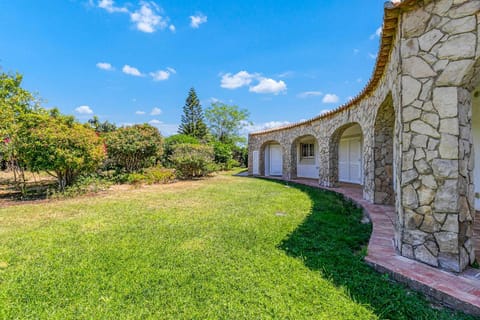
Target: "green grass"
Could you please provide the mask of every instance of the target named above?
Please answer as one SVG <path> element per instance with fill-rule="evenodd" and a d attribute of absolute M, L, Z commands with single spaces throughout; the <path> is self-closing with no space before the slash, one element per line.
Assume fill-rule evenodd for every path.
<path fill-rule="evenodd" d="M 424 299 L 370 269 L 362 260 L 362 249 L 368 241 L 371 226 L 360 224 L 361 212 L 333 194 L 301 186 L 290 186 L 263 180 L 233 177 L 223 175 L 209 180 L 124 190 L 103 196 L 0 209 L 0 318 L 89 319 L 372 319 L 380 318 L 401 319 L 469 319 L 463 315 L 432 309 Z"/>

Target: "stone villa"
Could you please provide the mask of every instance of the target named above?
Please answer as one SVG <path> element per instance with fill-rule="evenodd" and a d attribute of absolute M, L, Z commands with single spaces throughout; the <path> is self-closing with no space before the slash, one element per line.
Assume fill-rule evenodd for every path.
<path fill-rule="evenodd" d="M 278 176 L 286 180 L 301 178 L 314 179 L 323 187 L 335 187 L 346 183 L 360 185 L 363 190 L 363 198 L 371 203 L 395 206 L 394 245 L 399 255 L 445 270 L 460 272 L 475 261 L 473 230 L 475 211 L 480 209 L 480 0 L 405 0 L 386 3 L 380 49 L 372 77 L 363 91 L 348 103 L 326 114 L 296 124 L 249 134 L 249 175 Z"/>

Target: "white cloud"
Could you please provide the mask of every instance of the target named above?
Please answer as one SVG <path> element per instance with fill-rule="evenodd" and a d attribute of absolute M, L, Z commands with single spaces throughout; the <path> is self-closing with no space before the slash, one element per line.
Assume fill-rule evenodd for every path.
<path fill-rule="evenodd" d="M 252 83 L 253 80 L 258 80 L 258 83 L 256 85 L 250 86 L 249 91 L 256 93 L 270 93 L 277 94 L 283 92 L 287 90 L 287 86 L 285 82 L 281 80 L 279 81 L 270 78 L 266 78 L 257 73 L 250 73 L 246 71 L 241 71 L 235 74 L 229 73 L 222 75 L 221 82 L 221 87 L 228 89 L 236 89 L 241 87 L 248 86 Z"/>
<path fill-rule="evenodd" d="M 172 68 L 168 67 L 167 70 L 160 70 L 153 72 L 150 73 L 150 75 L 153 79 L 155 81 L 163 81 L 169 79 L 169 78 L 171 75 L 172 74 L 176 74 L 176 70 Z"/>
<path fill-rule="evenodd" d="M 84 115 L 93 114 L 93 110 L 88 106 L 87 105 L 83 105 L 76 108 L 75 111 L 76 113 Z"/>
<path fill-rule="evenodd" d="M 113 0 L 100 0 L 98 4 L 98 7 L 104 9 L 108 12 L 111 13 L 118 12 L 127 13 L 128 11 L 128 9 L 124 7 L 119 7 L 115 6 L 115 4 Z"/>
<path fill-rule="evenodd" d="M 270 129 L 279 127 L 284 126 L 290 124 L 290 122 L 288 121 L 269 121 L 271 122 L 249 124 L 243 128 L 242 132 L 243 134 L 247 134 L 251 132 L 255 132 Z"/>
<path fill-rule="evenodd" d="M 370 53 L 368 54 L 369 58 L 374 59 L 378 58 L 377 57 L 377 54 L 374 54 Z"/>
<path fill-rule="evenodd" d="M 201 24 L 205 23 L 208 21 L 208 17 L 202 14 L 197 14 L 199 15 L 191 16 L 190 17 L 190 21 L 191 19 L 190 26 L 193 28 L 199 28 Z"/>
<path fill-rule="evenodd" d="M 130 75 L 140 77 L 144 75 L 136 68 L 128 65 L 124 65 L 122 69 L 123 73 Z"/>
<path fill-rule="evenodd" d="M 371 36 L 370 34 L 370 40 L 372 40 L 381 36 L 382 32 L 382 28 L 380 25 L 380 27 L 376 29 L 375 34 L 374 32 Z"/>
<path fill-rule="evenodd" d="M 170 75 L 170 73 L 169 71 L 159 70 L 158 71 L 152 72 L 150 74 L 154 81 L 163 81 L 169 79 Z"/>
<path fill-rule="evenodd" d="M 114 0 L 100 0 L 98 3 L 98 7 L 103 9 L 110 13 L 114 13 L 119 12 L 128 14 L 132 23 L 134 23 L 137 30 L 147 33 L 152 33 L 158 30 L 162 30 L 168 27 L 173 33 L 176 27 L 172 24 L 168 25 L 169 18 L 162 16 L 163 11 L 154 1 L 140 1 L 138 10 L 131 11 L 126 7 L 122 7 L 116 6 Z"/>
<path fill-rule="evenodd" d="M 287 87 L 285 82 L 281 80 L 279 81 L 274 80 L 269 78 L 262 78 L 259 83 L 255 86 L 250 87 L 249 90 L 250 92 L 261 93 L 269 93 L 278 94 L 287 90 Z"/>
<path fill-rule="evenodd" d="M 162 110 L 159 108 L 155 107 L 155 109 L 154 107 L 150 113 L 150 115 L 158 115 L 162 114 Z"/>
<path fill-rule="evenodd" d="M 241 71 L 234 75 L 233 76 L 230 72 L 222 76 L 221 82 L 221 86 L 222 88 L 231 89 L 236 89 L 245 86 L 249 85 L 252 81 L 252 80 L 258 76 L 257 74 L 251 74 L 246 71 Z"/>
<path fill-rule="evenodd" d="M 308 91 L 300 93 L 297 96 L 300 98 L 306 98 L 314 96 L 319 96 L 323 95 L 323 93 L 319 91 Z"/>
<path fill-rule="evenodd" d="M 323 115 L 331 111 L 331 109 L 326 109 L 322 110 L 319 114 L 319 115 Z"/>
<path fill-rule="evenodd" d="M 96 67 L 100 69 L 108 71 L 112 71 L 114 70 L 113 66 L 109 63 L 105 62 L 100 62 L 96 64 Z"/>
<path fill-rule="evenodd" d="M 157 119 L 152 119 L 154 120 L 149 121 L 149 124 L 158 128 L 163 136 L 169 136 L 177 133 L 178 131 L 178 124 L 170 124 L 164 123 L 161 121 Z"/>
<path fill-rule="evenodd" d="M 293 71 L 288 71 L 281 73 L 276 76 L 279 78 L 287 78 L 292 76 L 296 73 Z"/>
<path fill-rule="evenodd" d="M 153 2 L 140 1 L 141 7 L 134 12 L 130 14 L 130 18 L 133 23 L 135 23 L 137 30 L 147 33 L 152 33 L 159 29 L 165 29 L 168 25 L 167 21 L 168 19 L 161 16 L 160 14 L 161 10 L 159 6 Z"/>
<path fill-rule="evenodd" d="M 149 121 L 149 124 L 155 126 L 162 124 L 162 122 L 156 119 L 152 119 L 154 120 Z"/>
<path fill-rule="evenodd" d="M 339 97 L 337 95 L 333 94 L 326 94 L 323 99 L 322 102 L 325 103 L 338 103 L 339 99 Z"/>
<path fill-rule="evenodd" d="M 144 111 L 139 110 L 134 113 L 137 115 L 144 115 L 147 113 Z"/>

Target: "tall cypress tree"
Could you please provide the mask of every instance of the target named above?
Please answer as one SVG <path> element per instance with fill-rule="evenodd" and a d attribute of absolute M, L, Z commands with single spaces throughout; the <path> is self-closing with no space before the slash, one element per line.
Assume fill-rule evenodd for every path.
<path fill-rule="evenodd" d="M 182 134 L 188 135 L 199 139 L 203 139 L 207 133 L 207 127 L 204 121 L 203 111 L 199 100 L 193 87 L 190 90 L 184 106 L 183 107 L 183 113 L 180 126 L 178 132 Z"/>

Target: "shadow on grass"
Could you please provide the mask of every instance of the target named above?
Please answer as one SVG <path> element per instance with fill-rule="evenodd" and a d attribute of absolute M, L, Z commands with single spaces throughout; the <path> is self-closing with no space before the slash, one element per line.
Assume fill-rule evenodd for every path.
<path fill-rule="evenodd" d="M 475 319 L 460 313 L 455 313 L 449 310 L 435 308 L 421 294 L 408 290 L 404 285 L 391 281 L 387 275 L 382 275 L 378 273 L 363 261 L 371 232 L 371 224 L 362 224 L 360 221 L 363 215 L 362 210 L 336 193 L 288 182 L 288 185 L 308 194 L 312 202 L 312 208 L 309 215 L 302 224 L 279 245 L 280 249 L 285 251 L 289 256 L 302 259 L 308 268 L 319 272 L 337 286 L 345 287 L 354 301 L 369 306 L 381 319 Z M 271 183 L 286 184 L 279 180 Z"/>

